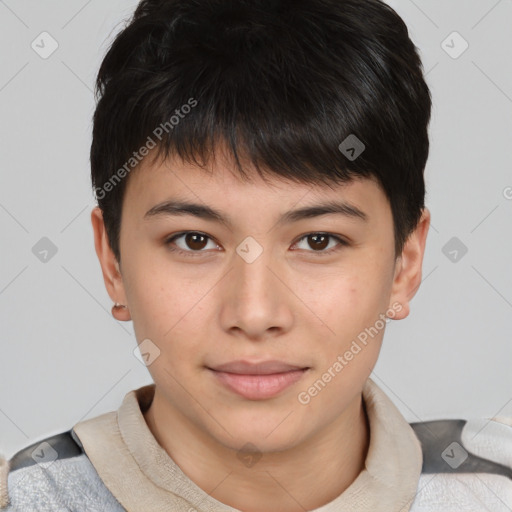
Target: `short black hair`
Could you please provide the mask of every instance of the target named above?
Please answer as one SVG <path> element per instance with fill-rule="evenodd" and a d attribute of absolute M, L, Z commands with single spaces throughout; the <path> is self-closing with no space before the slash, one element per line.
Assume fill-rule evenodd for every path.
<path fill-rule="evenodd" d="M 424 172 L 429 150 L 428 128 L 431 110 L 431 97 L 417 48 L 410 39 L 405 23 L 391 7 L 378 0 L 142 0 L 120 33 L 113 40 L 100 67 L 96 82 L 96 101 L 90 157 L 92 182 L 104 219 L 109 242 L 117 261 L 121 261 L 119 238 L 123 198 L 128 174 L 150 150 L 156 159 L 176 155 L 184 161 L 204 167 L 221 144 L 228 148 L 242 178 L 247 178 L 242 162 L 250 162 L 262 177 L 273 174 L 299 183 L 331 185 L 359 178 L 376 179 L 389 200 L 394 222 L 395 255 L 399 255 L 407 238 L 420 220 L 425 198 Z M 348 138 L 364 144 L 351 148 L 340 144 Z"/>

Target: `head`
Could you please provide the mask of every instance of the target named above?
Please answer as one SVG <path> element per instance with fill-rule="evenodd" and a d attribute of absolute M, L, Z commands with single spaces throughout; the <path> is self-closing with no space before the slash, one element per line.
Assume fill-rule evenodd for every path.
<path fill-rule="evenodd" d="M 293 0 L 143 0 L 104 58 L 98 75 L 91 158 L 92 180 L 99 206 L 92 215 L 97 250 L 110 298 L 127 306 L 124 319 L 132 318 L 138 343 L 149 338 L 159 354 L 148 367 L 159 391 L 172 408 L 198 430 L 235 449 L 250 440 L 264 450 L 279 450 L 312 436 L 351 407 L 377 360 L 387 318 L 404 319 L 421 280 L 421 265 L 428 226 L 423 173 L 428 154 L 428 127 L 431 103 L 419 56 L 402 20 L 390 7 L 377 0 Z M 211 369 L 234 360 L 266 361 L 279 360 L 306 369 L 301 380 L 270 399 L 248 399 L 219 386 Z M 292 419 L 268 436 L 292 405 L 297 410 Z M 223 428 L 204 409 L 217 411 Z M 191 403 L 190 394 L 202 404 Z"/>

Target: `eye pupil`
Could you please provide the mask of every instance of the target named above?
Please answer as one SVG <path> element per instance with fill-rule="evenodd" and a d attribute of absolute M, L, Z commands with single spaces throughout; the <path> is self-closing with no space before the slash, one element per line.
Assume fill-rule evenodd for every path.
<path fill-rule="evenodd" d="M 322 234 L 314 234 L 307 237 L 311 240 L 315 240 L 313 245 L 310 244 L 311 247 L 317 249 L 325 249 L 328 245 L 329 236 Z"/>
<path fill-rule="evenodd" d="M 204 235 L 197 233 L 187 233 L 185 236 L 185 240 L 188 247 L 195 250 L 199 250 L 203 249 L 206 245 L 206 238 Z M 198 242 L 198 238 L 199 239 L 203 238 L 202 242 Z"/>

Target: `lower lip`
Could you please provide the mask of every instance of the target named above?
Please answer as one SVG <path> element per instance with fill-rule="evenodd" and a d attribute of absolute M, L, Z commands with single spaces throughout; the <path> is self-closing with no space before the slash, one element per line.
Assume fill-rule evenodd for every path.
<path fill-rule="evenodd" d="M 221 372 L 211 370 L 214 375 L 229 389 L 234 392 L 247 399 L 254 400 L 260 400 L 274 397 L 301 379 L 308 369 L 303 369 L 288 372 L 265 375 L 246 375 Z"/>

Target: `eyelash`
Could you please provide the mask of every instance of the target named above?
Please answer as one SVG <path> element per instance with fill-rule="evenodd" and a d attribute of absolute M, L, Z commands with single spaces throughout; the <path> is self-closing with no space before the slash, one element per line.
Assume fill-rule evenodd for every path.
<path fill-rule="evenodd" d="M 204 250 L 196 251 L 191 250 L 187 251 L 171 246 L 172 242 L 179 238 L 188 234 L 196 234 L 201 235 L 212 241 L 213 239 L 204 233 L 196 231 L 186 231 L 173 235 L 165 241 L 165 243 L 170 251 L 189 257 L 196 257 L 207 251 Z M 336 240 L 338 245 L 328 250 L 318 251 L 305 251 L 310 252 L 320 257 L 331 254 L 350 244 L 347 241 L 336 235 L 324 232 L 311 232 L 300 237 L 298 241 L 294 243 L 294 245 L 306 238 L 312 235 L 324 235 Z"/>

